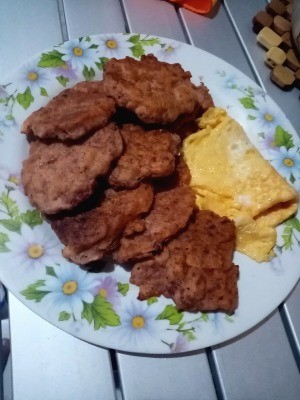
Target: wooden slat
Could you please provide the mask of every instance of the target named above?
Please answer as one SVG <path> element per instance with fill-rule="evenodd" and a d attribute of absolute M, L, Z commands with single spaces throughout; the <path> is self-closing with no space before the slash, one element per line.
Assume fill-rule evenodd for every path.
<path fill-rule="evenodd" d="M 41 51 L 50 46 L 60 43 L 62 38 L 57 2 L 52 0 L 16 0 L 12 1 L 0 1 L 0 71 L 1 81 L 5 82 L 5 76 L 10 73 L 11 69 L 16 68 L 34 54 Z"/>
<path fill-rule="evenodd" d="M 26 399 L 35 400 L 50 400 L 57 399 L 72 400 L 77 399 L 100 400 L 116 400 L 115 390 L 109 352 L 78 339 L 53 326 L 32 312 L 11 294 L 9 298 L 10 308 L 10 318 L 12 353 L 13 385 L 14 400 L 22 400 Z"/>
<path fill-rule="evenodd" d="M 185 42 L 185 36 L 173 5 L 164 1 L 150 0 L 122 0 L 130 32 L 142 33 L 156 35 Z"/>
<path fill-rule="evenodd" d="M 119 0 L 104 0 L 100 1 L 94 0 L 64 0 L 64 7 L 69 38 L 75 38 L 87 35 L 104 33 L 121 32 L 126 32 L 125 24 Z"/>
<path fill-rule="evenodd" d="M 215 55 L 235 66 L 251 78 L 254 76 L 244 55 L 239 42 L 222 4 L 221 3 L 216 8 L 213 15 L 206 16 L 204 15 L 201 16 L 185 9 L 181 9 L 180 12 L 191 44 Z"/>
<path fill-rule="evenodd" d="M 122 393 L 125 400 L 151 400 L 155 399 L 164 400 L 180 400 L 178 399 L 193 400 L 197 399 L 206 400 L 213 400 L 217 398 L 212 379 L 207 358 L 204 351 L 196 355 L 188 355 L 169 358 L 162 357 L 140 356 L 136 356 L 122 353 L 118 353 L 117 357 L 119 366 Z"/>

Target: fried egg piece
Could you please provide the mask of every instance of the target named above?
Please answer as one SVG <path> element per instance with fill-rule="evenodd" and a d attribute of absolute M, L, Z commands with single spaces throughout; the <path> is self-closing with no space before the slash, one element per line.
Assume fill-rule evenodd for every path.
<path fill-rule="evenodd" d="M 298 193 L 262 156 L 250 141 L 241 125 L 229 116 L 225 110 L 215 107 L 206 111 L 198 121 L 200 130 L 185 139 L 183 145 L 184 158 L 191 172 L 191 184 L 196 194 L 196 205 L 201 209 L 213 211 L 221 216 L 226 216 L 234 221 L 237 228 L 237 250 L 247 255 L 258 262 L 269 261 L 275 254 L 273 249 L 276 243 L 276 226 L 294 214 L 298 207 Z"/>

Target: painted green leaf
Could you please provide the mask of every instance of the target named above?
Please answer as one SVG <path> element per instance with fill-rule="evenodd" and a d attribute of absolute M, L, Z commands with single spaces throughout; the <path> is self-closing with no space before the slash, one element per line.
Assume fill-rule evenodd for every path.
<path fill-rule="evenodd" d="M 120 325 L 120 321 L 119 317 L 114 310 L 112 304 L 109 302 L 104 298 L 100 296 L 96 296 L 92 304 L 92 311 L 94 322 L 94 329 L 97 330 L 101 328 L 106 328 L 106 326 L 116 326 Z"/>
<path fill-rule="evenodd" d="M 56 78 L 59 83 L 64 87 L 66 87 L 66 85 L 69 81 L 69 78 L 63 77 L 65 76 L 59 75 L 61 76 L 57 76 Z"/>
<path fill-rule="evenodd" d="M 243 97 L 245 98 L 240 98 L 239 100 L 241 104 L 242 104 L 245 109 L 257 109 L 257 108 L 254 104 L 254 99 L 250 97 Z"/>
<path fill-rule="evenodd" d="M 60 312 L 58 321 L 59 320 L 60 321 L 66 321 L 70 319 L 71 315 L 71 314 L 65 311 L 61 311 L 63 312 Z"/>
<path fill-rule="evenodd" d="M 225 316 L 225 320 L 230 323 L 234 323 L 234 318 L 233 320 L 232 316 L 226 314 Z"/>
<path fill-rule="evenodd" d="M 145 54 L 145 52 L 143 46 L 139 43 L 135 44 L 134 46 L 130 47 L 131 52 L 134 57 L 139 58 L 143 55 Z"/>
<path fill-rule="evenodd" d="M 41 214 L 38 210 L 27 210 L 26 212 L 21 214 L 20 217 L 22 222 L 26 224 L 32 228 L 43 223 L 43 220 Z"/>
<path fill-rule="evenodd" d="M 93 80 L 93 79 L 95 76 L 95 71 L 92 67 L 90 68 L 86 67 L 88 66 L 84 66 L 82 73 L 86 80 L 89 81 Z"/>
<path fill-rule="evenodd" d="M 209 315 L 206 313 L 202 313 L 201 316 L 201 320 L 205 322 L 208 322 L 209 320 Z"/>
<path fill-rule="evenodd" d="M 298 218 L 294 217 L 290 219 L 285 222 L 286 227 L 287 226 L 290 226 L 295 229 L 299 232 L 300 232 L 300 222 Z"/>
<path fill-rule="evenodd" d="M 47 53 L 42 53 L 41 59 L 40 60 L 38 64 L 39 67 L 46 68 L 52 67 L 53 68 L 62 66 L 66 63 L 62 59 L 63 54 L 56 50 L 53 50 Z"/>
<path fill-rule="evenodd" d="M 123 284 L 120 282 L 118 282 L 118 290 L 123 296 L 127 296 L 126 295 L 129 289 L 129 284 L 127 283 Z"/>
<path fill-rule="evenodd" d="M 41 87 L 40 90 L 41 97 L 42 96 L 48 97 L 48 94 L 45 88 Z"/>
<path fill-rule="evenodd" d="M 99 57 L 100 62 L 95 62 L 96 65 L 99 70 L 102 71 L 105 64 L 109 59 L 110 58 L 105 57 L 101 57 L 100 59 Z"/>
<path fill-rule="evenodd" d="M 191 329 L 187 330 L 181 331 L 181 335 L 182 333 L 188 340 L 189 341 L 195 340 L 196 338 L 196 336 L 193 330 L 194 329 Z"/>
<path fill-rule="evenodd" d="M 274 138 L 274 145 L 279 147 L 283 146 L 287 149 L 294 147 L 293 138 L 291 134 L 290 134 L 286 131 L 280 126 L 278 125 L 276 128 Z"/>
<path fill-rule="evenodd" d="M 256 117 L 251 115 L 248 115 L 247 119 L 250 120 L 256 120 Z"/>
<path fill-rule="evenodd" d="M 147 300 L 147 304 L 150 305 L 154 303 L 158 302 L 158 301 L 157 297 L 152 297 L 148 299 Z"/>
<path fill-rule="evenodd" d="M 49 266 L 46 266 L 46 274 L 50 276 L 57 277 L 57 276 L 53 267 Z"/>
<path fill-rule="evenodd" d="M 10 121 L 14 121 L 14 118 L 12 114 L 8 114 L 5 116 L 6 120 Z"/>
<path fill-rule="evenodd" d="M 99 46 L 95 44 L 93 44 L 88 48 L 93 49 L 97 49 Z"/>
<path fill-rule="evenodd" d="M 156 319 L 158 320 L 162 320 L 165 319 L 169 320 L 171 325 L 178 324 L 181 320 L 183 316 L 183 312 L 178 311 L 175 306 L 171 305 L 167 305 L 163 311 L 163 312 L 158 315 Z"/>
<path fill-rule="evenodd" d="M 9 241 L 9 238 L 7 234 L 2 232 L 0 232 L 0 253 L 8 252 L 9 250 L 6 246 L 5 244 Z"/>
<path fill-rule="evenodd" d="M 137 43 L 140 41 L 140 34 L 136 34 L 136 35 L 129 36 L 131 37 L 127 40 L 128 42 L 136 44 Z"/>
<path fill-rule="evenodd" d="M 4 220 L 0 220 L 0 224 L 8 230 L 12 232 L 15 232 L 20 233 L 21 225 L 21 224 L 20 220 L 14 219 L 2 219 Z"/>
<path fill-rule="evenodd" d="M 89 324 L 91 324 L 93 320 L 92 305 L 88 303 L 84 302 L 83 301 L 84 308 L 81 315 L 82 319 L 86 319 L 87 320 Z"/>
<path fill-rule="evenodd" d="M 20 292 L 27 300 L 34 300 L 35 302 L 39 302 L 50 292 L 48 291 L 44 291 L 38 290 L 38 287 L 43 286 L 45 282 L 44 280 L 39 280 L 33 284 L 31 284 L 24 290 Z"/>
<path fill-rule="evenodd" d="M 286 250 L 288 250 L 292 248 L 293 242 L 292 238 L 293 228 L 292 226 L 285 226 L 285 227 L 283 231 L 282 237 L 284 244 L 285 251 Z"/>
<path fill-rule="evenodd" d="M 16 99 L 17 97 L 17 101 L 25 110 L 28 109 L 31 104 L 34 100 L 34 98 L 31 93 L 31 91 L 29 87 L 28 86 L 24 93 L 18 93 Z"/>
<path fill-rule="evenodd" d="M 15 218 L 19 213 L 19 209 L 17 205 L 17 202 L 14 200 L 9 196 L 9 192 L 7 193 L 3 192 L 0 197 L 0 203 L 4 208 L 7 213 L 11 218 Z"/>

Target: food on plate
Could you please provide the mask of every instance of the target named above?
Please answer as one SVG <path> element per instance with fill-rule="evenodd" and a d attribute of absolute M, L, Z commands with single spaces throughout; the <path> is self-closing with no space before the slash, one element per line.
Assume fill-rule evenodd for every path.
<path fill-rule="evenodd" d="M 112 98 L 107 96 L 103 90 L 103 84 L 100 80 L 93 82 L 82 82 L 69 89 L 66 89 L 52 99 L 47 105 L 32 113 L 23 123 L 21 127 L 21 132 L 27 134 L 32 134 L 40 138 L 45 139 L 76 140 L 106 125 L 115 112 L 115 102 Z"/>
<path fill-rule="evenodd" d="M 41 109 L 29 116 L 22 125 L 22 132 L 29 135 L 30 143 L 29 157 L 23 162 L 22 177 L 25 192 L 28 196 L 30 203 L 41 211 L 64 246 L 62 253 L 65 258 L 79 265 L 89 268 L 105 259 L 125 263 L 129 267 L 135 264 L 131 280 L 140 286 L 140 298 L 144 299 L 156 295 L 164 295 L 172 298 L 179 309 L 194 311 L 221 310 L 232 313 L 237 305 L 237 289 L 238 267 L 232 264 L 232 256 L 235 246 L 235 227 L 233 223 L 212 213 L 197 211 L 194 191 L 190 185 L 191 175 L 188 167 L 180 154 L 181 140 L 189 134 L 197 116 L 214 104 L 207 88 L 203 83 L 196 87 L 191 81 L 191 74 L 183 70 L 179 64 L 170 64 L 158 61 L 153 55 L 141 57 L 140 61 L 128 57 L 122 60 L 112 59 L 106 62 L 102 81 L 84 82 L 62 92 Z"/>
<path fill-rule="evenodd" d="M 162 187 L 157 190 L 154 196 L 154 201 L 153 206 L 149 214 L 134 222 L 138 228 L 137 232 L 132 228 L 128 234 L 128 230 L 120 240 L 120 244 L 112 257 L 119 262 L 122 262 L 147 257 L 154 251 L 160 250 L 168 239 L 172 237 L 180 230 L 185 227 L 193 211 L 195 204 L 195 198 L 194 194 L 189 186 L 177 183 L 174 187 Z"/>
<path fill-rule="evenodd" d="M 235 248 L 235 224 L 226 217 L 221 217 L 210 211 L 203 211 L 197 210 L 193 215 L 186 228 L 166 244 L 161 253 L 134 264 L 131 275 L 130 282 L 139 286 L 139 298 L 142 300 L 161 295 L 173 299 L 179 309 L 194 311 L 200 310 L 204 311 L 221 310 L 231 314 L 236 309 L 238 302 L 238 294 L 237 281 L 239 273 L 239 268 L 232 261 Z"/>
<path fill-rule="evenodd" d="M 211 210 L 222 216 L 226 216 L 235 222 L 237 229 L 237 250 L 260 262 L 269 260 L 274 255 L 273 248 L 276 243 L 276 226 L 295 213 L 298 206 L 298 194 L 261 155 L 248 139 L 242 127 L 221 108 L 209 108 L 199 120 L 200 131 L 186 138 L 183 144 L 184 157 L 191 172 L 191 185 L 196 194 L 196 202 L 199 208 L 205 210 Z"/>
<path fill-rule="evenodd" d="M 174 171 L 175 165 L 175 158 L 179 151 L 180 139 L 177 135 L 161 130 L 156 130 L 144 131 L 141 127 L 131 124 L 127 124 L 122 127 L 121 132 L 124 141 L 125 149 L 124 153 L 119 159 L 115 167 L 109 177 L 109 183 L 114 187 L 135 187 L 142 179 L 150 177 L 154 178 L 168 176 Z"/>
<path fill-rule="evenodd" d="M 123 150 L 123 142 L 117 126 L 111 123 L 98 131 L 87 139 L 83 141 L 76 141 L 75 143 L 57 142 L 47 143 L 37 140 L 30 144 L 30 149 L 29 158 L 23 161 L 22 178 L 25 194 L 29 197 L 30 203 L 44 213 L 53 214 L 65 210 L 71 209 L 90 196 L 95 188 L 98 177 L 107 174 L 113 160 L 120 156 Z"/>
<path fill-rule="evenodd" d="M 179 117 L 187 114 L 193 117 L 195 112 L 206 104 L 209 94 L 201 96 L 196 87 L 190 80 L 191 76 L 190 72 L 184 71 L 180 64 L 172 64 L 158 61 L 156 57 L 152 55 L 143 55 L 139 61 L 130 57 L 119 60 L 112 58 L 104 64 L 103 75 L 104 88 L 108 96 L 110 96 L 114 98 L 118 106 L 129 110 L 133 112 L 145 123 L 151 123 L 168 124 L 173 122 Z M 202 84 L 199 91 L 203 90 Z M 203 100 L 204 104 L 198 103 Z"/>
<path fill-rule="evenodd" d="M 116 245 L 118 240 L 126 226 L 129 222 L 135 220 L 139 215 L 148 211 L 152 204 L 153 200 L 153 191 L 151 185 L 146 184 L 142 184 L 135 189 L 115 192 L 112 188 L 106 191 L 104 197 L 96 207 L 83 211 L 80 210 L 70 215 L 60 215 L 49 219 L 50 224 L 60 240 L 65 246 L 63 250 L 63 255 L 77 264 L 82 265 L 101 259 L 111 251 Z"/>

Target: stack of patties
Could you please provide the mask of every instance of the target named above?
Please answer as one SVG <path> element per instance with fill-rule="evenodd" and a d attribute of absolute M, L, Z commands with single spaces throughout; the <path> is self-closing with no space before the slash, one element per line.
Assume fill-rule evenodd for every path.
<path fill-rule="evenodd" d="M 207 88 L 202 84 L 197 87 L 191 82 L 191 74 L 183 70 L 180 65 L 160 62 L 153 55 L 143 56 L 140 61 L 128 57 L 121 60 L 111 59 L 104 66 L 103 81 L 83 82 L 63 91 L 44 107 L 36 111 L 24 121 L 20 132 L 30 135 L 30 150 L 28 159 L 23 162 L 22 178 L 25 192 L 31 203 L 43 213 L 64 246 L 63 255 L 78 265 L 87 265 L 109 258 L 121 263 L 129 263 L 133 268 L 131 281 L 140 287 L 140 299 L 161 295 L 172 298 L 180 309 L 195 311 L 214 310 L 234 311 L 238 302 L 237 289 L 238 268 L 232 262 L 235 240 L 234 224 L 228 218 L 222 218 L 213 213 L 196 210 L 194 193 L 190 187 L 190 176 L 188 168 L 180 156 L 181 138 L 197 117 L 214 104 Z"/>

